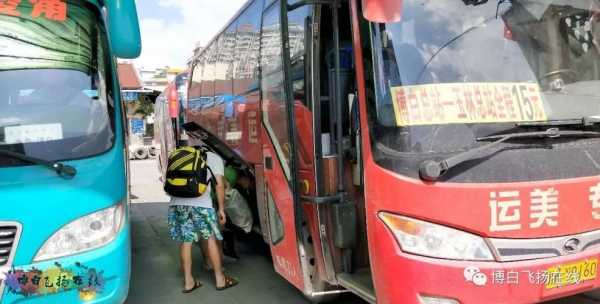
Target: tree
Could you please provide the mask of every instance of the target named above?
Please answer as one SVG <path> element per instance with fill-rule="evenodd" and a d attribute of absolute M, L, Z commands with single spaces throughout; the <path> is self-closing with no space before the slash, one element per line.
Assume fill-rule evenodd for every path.
<path fill-rule="evenodd" d="M 154 113 L 154 103 L 146 96 L 141 96 L 136 103 L 136 108 L 134 113 L 137 114 L 141 115 L 144 119 L 148 116 Z"/>

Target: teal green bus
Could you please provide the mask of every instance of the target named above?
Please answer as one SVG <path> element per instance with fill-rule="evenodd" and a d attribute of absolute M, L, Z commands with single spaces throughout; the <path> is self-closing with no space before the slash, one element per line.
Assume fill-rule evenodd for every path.
<path fill-rule="evenodd" d="M 129 290 L 131 249 L 125 108 L 122 103 L 116 67 L 117 58 L 136 58 L 141 51 L 140 35 L 135 0 L 0 0 L 0 303 L 124 303 Z"/>

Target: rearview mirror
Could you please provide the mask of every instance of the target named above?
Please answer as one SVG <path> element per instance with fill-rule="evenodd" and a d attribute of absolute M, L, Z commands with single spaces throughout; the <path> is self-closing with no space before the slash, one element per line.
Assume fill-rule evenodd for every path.
<path fill-rule="evenodd" d="M 106 0 L 108 29 L 111 45 L 115 55 L 120 58 L 127 59 L 137 58 L 141 52 L 141 40 L 138 17 L 136 9 L 135 0 Z"/>
<path fill-rule="evenodd" d="M 363 0 L 362 2 L 363 14 L 364 18 L 370 21 L 380 23 L 388 23 L 397 22 L 401 20 L 403 1 L 401 0 Z"/>

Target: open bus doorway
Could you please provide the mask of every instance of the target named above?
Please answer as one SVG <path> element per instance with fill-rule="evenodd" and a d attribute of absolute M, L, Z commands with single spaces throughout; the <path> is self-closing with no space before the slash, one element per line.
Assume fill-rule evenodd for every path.
<path fill-rule="evenodd" d="M 312 111 L 315 123 L 315 153 L 317 160 L 317 179 L 320 196 L 339 196 L 340 200 L 331 204 L 317 206 L 321 219 L 326 224 L 328 237 L 321 236 L 321 241 L 328 242 L 329 252 L 323 251 L 324 262 L 331 265 L 326 276 L 329 282 L 347 289 L 370 302 L 375 302 L 375 293 L 372 281 L 366 227 L 366 208 L 364 199 L 361 156 L 360 123 L 358 119 L 358 103 L 350 3 L 345 1 L 334 5 L 321 5 L 316 10 L 316 19 L 320 30 L 313 49 L 315 56 L 312 67 L 316 73 L 312 83 L 319 94 L 313 96 L 314 103 Z"/>

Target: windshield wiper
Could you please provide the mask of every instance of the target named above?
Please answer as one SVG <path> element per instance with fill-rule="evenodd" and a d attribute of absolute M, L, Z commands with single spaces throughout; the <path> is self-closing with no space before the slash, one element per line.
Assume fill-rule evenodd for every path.
<path fill-rule="evenodd" d="M 567 119 L 559 120 L 541 121 L 527 122 L 517 123 L 516 126 L 521 127 L 531 127 L 542 126 L 540 127 L 549 126 L 578 126 L 587 127 L 596 126 L 600 125 L 600 118 L 599 114 L 594 116 L 588 116 L 578 119 Z"/>
<path fill-rule="evenodd" d="M 76 175 L 77 171 L 74 167 L 58 162 L 54 162 L 32 157 L 19 153 L 0 149 L 0 155 L 7 156 L 16 159 L 24 161 L 30 163 L 43 166 L 48 168 L 56 172 L 60 176 L 66 178 L 72 178 Z"/>
<path fill-rule="evenodd" d="M 566 130 L 561 130 L 558 128 L 550 128 L 545 131 L 513 133 L 489 136 L 477 138 L 477 141 L 485 141 L 492 140 L 494 141 L 486 145 L 465 151 L 441 161 L 427 160 L 421 163 L 419 167 L 420 178 L 426 181 L 436 181 L 450 169 L 462 163 L 489 155 L 489 150 L 510 139 L 527 138 L 549 138 L 553 139 L 561 137 L 600 137 L 600 132 L 592 131 Z"/>

